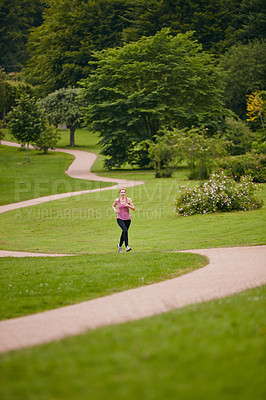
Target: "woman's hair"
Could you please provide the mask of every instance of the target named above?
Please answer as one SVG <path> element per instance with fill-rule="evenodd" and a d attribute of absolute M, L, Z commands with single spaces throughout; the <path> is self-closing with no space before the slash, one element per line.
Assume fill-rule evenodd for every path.
<path fill-rule="evenodd" d="M 127 191 L 126 190 L 125 188 L 120 188 L 119 191 L 119 193 L 123 190 Z"/>

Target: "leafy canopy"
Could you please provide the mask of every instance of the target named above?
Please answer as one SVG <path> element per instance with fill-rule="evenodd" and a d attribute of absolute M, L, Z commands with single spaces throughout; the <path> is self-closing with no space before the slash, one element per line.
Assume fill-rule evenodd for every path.
<path fill-rule="evenodd" d="M 28 80 L 33 84 L 39 87 L 40 98 L 62 87 L 75 86 L 77 81 L 87 76 L 89 72 L 88 62 L 91 58 L 92 51 L 99 50 L 109 47 L 113 47 L 122 44 L 121 38 L 121 34 L 124 28 L 128 23 L 125 17 L 125 12 L 128 7 L 128 0 L 46 0 L 48 6 L 43 13 L 44 21 L 42 25 L 32 30 L 28 43 L 28 50 L 30 57 L 24 72 Z"/>
<path fill-rule="evenodd" d="M 256 40 L 247 44 L 239 44 L 233 47 L 222 57 L 221 57 L 219 65 L 226 71 L 225 80 L 225 98 L 227 107 L 236 113 L 241 119 L 245 120 L 247 111 L 246 96 L 255 91 L 265 90 L 266 86 L 266 41 L 264 40 L 260 41 Z"/>
<path fill-rule="evenodd" d="M 85 121 L 92 129 L 100 132 L 103 149 L 102 153 L 108 157 L 106 163 L 109 167 L 121 165 L 126 162 L 134 163 L 139 162 L 138 157 L 139 153 L 135 146 L 143 140 L 152 139 L 161 129 L 163 125 L 189 126 L 219 119 L 223 111 L 222 100 L 221 71 L 215 67 L 210 55 L 202 51 L 199 43 L 192 39 L 193 32 L 171 36 L 168 29 L 163 29 L 154 36 L 141 38 L 138 42 L 127 44 L 122 47 L 114 49 L 109 49 L 93 53 L 96 60 L 93 64 L 96 68 L 92 74 L 81 82 L 84 89 L 82 93 L 86 105 L 85 112 Z"/>
<path fill-rule="evenodd" d="M 79 102 L 79 96 L 80 88 L 62 88 L 50 94 L 39 102 L 40 105 L 44 110 L 48 119 L 49 123 L 56 125 L 65 123 L 70 130 L 70 147 L 75 145 L 74 135 L 76 127 L 80 124 L 82 113 Z"/>
<path fill-rule="evenodd" d="M 7 126 L 9 130 L 12 135 L 16 139 L 21 143 L 27 143 L 27 144 L 35 142 L 39 137 L 42 131 L 45 130 L 45 119 L 43 114 L 36 103 L 34 98 L 32 98 L 28 95 L 24 93 L 20 99 L 17 106 L 13 110 L 8 113 L 7 118 L 8 123 Z M 28 154 L 27 161 L 29 161 L 29 151 Z"/>

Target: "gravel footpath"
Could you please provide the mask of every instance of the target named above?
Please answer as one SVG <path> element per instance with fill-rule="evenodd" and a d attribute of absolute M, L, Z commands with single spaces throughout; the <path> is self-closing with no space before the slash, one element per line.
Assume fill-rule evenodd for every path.
<path fill-rule="evenodd" d="M 190 304 L 199 303 L 227 296 L 245 290 L 266 284 L 266 246 L 206 249 L 188 251 L 207 256 L 210 263 L 205 267 L 180 277 L 154 284 L 133 289 L 96 299 L 69 306 L 24 317 L 17 318 L 0 322 L 0 353 L 49 342 L 80 334 L 88 330 L 110 325 L 117 324 L 148 317 L 186 306 Z"/>
<path fill-rule="evenodd" d="M 210 263 L 205 267 L 183 276 L 162 282 L 129 290 L 104 297 L 61 308 L 10 320 L 0 321 L 0 353 L 46 343 L 82 333 L 88 330 L 110 325 L 117 324 L 152 316 L 189 305 L 223 297 L 266 284 L 266 246 L 252 246 L 246 247 L 223 248 L 192 250 L 186 252 L 197 253 L 208 257 Z M 90 168 L 96 158 L 95 154 L 74 150 L 57 149 L 56 151 L 66 152 L 75 156 L 75 160 L 66 172 L 70 176 L 76 178 L 112 182 L 111 178 L 103 178 L 91 173 Z M 45 197 L 0 207 L 0 213 L 65 197 L 102 190 L 107 190 L 138 185 L 145 182 L 135 181 L 116 180 L 116 185 L 110 187 Z M 17 257 L 26 256 L 64 256 L 57 254 L 45 254 L 22 252 L 1 251 L 0 257 L 11 256 Z M 2 144 L 17 146 L 16 144 L 2 141 Z"/>

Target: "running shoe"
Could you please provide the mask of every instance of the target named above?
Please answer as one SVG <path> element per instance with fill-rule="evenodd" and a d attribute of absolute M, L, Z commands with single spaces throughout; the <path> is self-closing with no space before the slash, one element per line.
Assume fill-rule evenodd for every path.
<path fill-rule="evenodd" d="M 118 253 L 122 253 L 122 248 L 118 243 L 117 245 L 118 249 Z"/>
<path fill-rule="evenodd" d="M 132 250 L 128 245 L 126 248 L 126 252 L 128 252 Z"/>

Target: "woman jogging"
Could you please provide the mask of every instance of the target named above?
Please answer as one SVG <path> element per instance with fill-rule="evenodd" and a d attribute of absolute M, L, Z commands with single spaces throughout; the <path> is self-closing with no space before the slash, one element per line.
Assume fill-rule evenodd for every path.
<path fill-rule="evenodd" d="M 126 252 L 130 251 L 131 249 L 128 244 L 128 231 L 131 221 L 130 212 L 129 214 L 129 209 L 131 209 L 135 212 L 135 208 L 131 199 L 126 197 L 126 189 L 120 189 L 119 191 L 120 197 L 115 200 L 112 206 L 113 209 L 117 215 L 117 222 L 121 229 L 122 229 L 122 233 L 120 239 L 120 243 L 117 245 L 118 249 L 118 253 L 122 253 L 122 248 L 123 242 L 125 242 L 126 250 Z M 117 208 L 116 210 L 116 206 L 117 204 Z"/>

